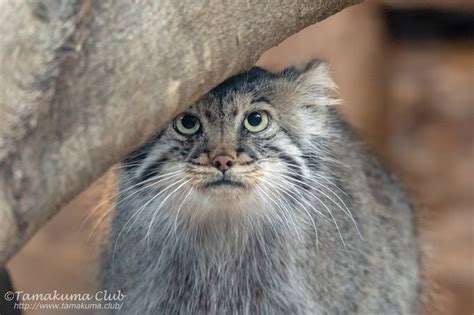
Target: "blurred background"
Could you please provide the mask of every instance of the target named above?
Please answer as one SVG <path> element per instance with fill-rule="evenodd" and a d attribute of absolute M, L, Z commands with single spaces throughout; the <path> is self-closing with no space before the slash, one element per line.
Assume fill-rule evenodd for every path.
<path fill-rule="evenodd" d="M 474 91 L 474 2 L 470 0 L 432 0 L 416 1 L 388 0 L 384 1 L 368 1 L 361 5 L 352 7 L 300 32 L 264 54 L 258 62 L 260 66 L 276 71 L 292 64 L 306 62 L 315 58 L 328 60 L 344 101 L 341 109 L 347 119 L 403 179 L 418 212 L 420 236 L 427 254 L 423 260 L 426 278 L 435 295 L 427 304 L 426 314 L 474 314 Z M 114 171 L 112 170 L 72 202 L 31 240 L 8 264 L 16 290 L 34 293 L 57 291 L 69 293 L 95 292 L 96 269 L 103 223 L 95 227 L 97 220 L 112 204 L 107 198 L 114 192 Z"/>

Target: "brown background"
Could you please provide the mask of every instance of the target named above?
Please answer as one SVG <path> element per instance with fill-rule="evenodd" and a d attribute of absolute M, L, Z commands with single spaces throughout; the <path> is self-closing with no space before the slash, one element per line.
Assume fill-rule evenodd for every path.
<path fill-rule="evenodd" d="M 428 254 L 424 259 L 429 280 L 437 294 L 428 305 L 439 304 L 440 310 L 428 310 L 432 314 L 472 314 L 474 310 L 474 249 L 474 143 L 473 138 L 474 106 L 474 42 L 451 42 L 435 41 L 406 43 L 392 40 L 387 36 L 381 5 L 371 1 L 346 10 L 295 35 L 262 56 L 259 65 L 276 70 L 291 64 L 305 62 L 316 57 L 330 61 L 334 79 L 340 87 L 340 94 L 345 100 L 342 110 L 347 118 L 403 179 L 419 211 L 421 238 Z M 98 218 L 109 209 L 111 203 L 104 200 L 113 192 L 114 174 L 110 172 L 70 204 L 33 238 L 8 265 L 17 290 L 28 292 L 94 292 L 98 249 L 102 225 L 93 230 Z M 450 10 L 462 7 L 474 10 L 469 1 L 431 1 L 434 5 Z M 410 7 L 414 1 L 385 1 L 395 7 L 399 6 Z"/>

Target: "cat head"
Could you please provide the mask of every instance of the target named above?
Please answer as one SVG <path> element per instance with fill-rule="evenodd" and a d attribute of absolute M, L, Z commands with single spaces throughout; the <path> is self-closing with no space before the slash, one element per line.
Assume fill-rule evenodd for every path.
<path fill-rule="evenodd" d="M 331 136 L 329 112 L 337 100 L 334 96 L 335 85 L 329 76 L 327 65 L 318 61 L 314 61 L 307 65 L 290 68 L 276 74 L 257 68 L 230 78 L 218 86 L 163 127 L 161 131 L 126 159 L 123 166 L 126 178 L 134 188 L 162 195 L 156 199 L 167 198 L 167 202 L 173 202 L 178 210 L 193 202 L 202 209 L 250 208 L 257 203 L 268 203 L 284 195 L 291 185 L 304 183 L 305 176 L 327 152 L 326 145 Z"/>

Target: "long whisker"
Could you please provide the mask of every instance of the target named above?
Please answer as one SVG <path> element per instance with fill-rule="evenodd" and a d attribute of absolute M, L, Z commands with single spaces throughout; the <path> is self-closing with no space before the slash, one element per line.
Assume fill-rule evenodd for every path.
<path fill-rule="evenodd" d="M 126 168 L 132 166 L 138 166 L 143 165 L 143 162 L 136 163 L 130 162 L 128 163 L 122 162 L 117 164 L 113 166 L 112 165 L 112 169 L 121 169 Z M 158 162 L 152 163 L 155 165 L 160 165 L 172 163 L 174 162 L 172 161 L 167 160 L 167 161 L 162 162 Z"/>
<path fill-rule="evenodd" d="M 342 234 L 336 219 L 335 218 L 332 212 L 328 206 L 317 196 L 307 189 L 298 184 L 298 186 L 309 194 L 319 202 L 320 202 L 322 206 L 326 209 L 335 225 L 344 247 L 347 247 L 345 242 L 342 236 Z M 278 174 L 281 176 L 287 179 L 291 182 L 297 182 L 299 181 L 294 178 L 283 174 Z"/>
<path fill-rule="evenodd" d="M 260 178 L 260 180 L 265 181 L 271 186 L 275 185 L 275 187 L 279 187 L 284 190 L 283 191 L 287 192 L 288 191 L 286 187 L 280 184 L 278 184 L 278 181 L 273 182 L 269 182 L 262 178 Z M 294 197 L 293 195 L 289 194 L 287 194 L 293 201 L 297 203 L 302 207 L 304 207 L 299 200 Z M 313 210 L 323 218 L 325 219 L 329 219 L 328 218 L 325 214 L 314 208 L 311 210 Z M 303 195 L 297 190 L 295 190 L 295 194 L 296 192 L 302 200 L 302 201 L 306 201 Z"/>
<path fill-rule="evenodd" d="M 132 219 L 143 211 L 144 208 L 154 200 L 171 188 L 182 183 L 182 180 L 173 183 L 168 186 L 164 189 L 155 194 L 154 196 L 145 203 L 137 210 L 135 212 L 125 223 L 122 227 L 116 239 L 115 240 L 113 248 L 112 261 L 112 272 L 113 274 L 114 267 L 115 255 L 117 244 L 124 229 L 127 225 Z M 131 224 L 133 225 L 136 221 L 136 220 Z"/>
<path fill-rule="evenodd" d="M 330 196 L 320 189 L 316 187 L 311 187 L 316 190 L 327 198 L 335 205 L 345 214 L 350 218 L 354 225 L 360 237 L 363 239 L 363 238 L 359 230 L 356 222 L 352 214 L 349 209 L 345 203 L 340 197 L 327 187 L 320 183 L 320 182 L 310 178 L 308 178 L 311 182 L 321 186 L 325 188 L 330 191 L 333 195 L 337 197 L 340 202 L 342 203 L 345 208 L 345 209 L 338 203 L 332 198 Z M 307 184 L 293 177 L 282 174 L 282 176 L 286 178 L 287 179 L 306 185 Z M 313 196 L 315 195 L 310 192 Z"/>
<path fill-rule="evenodd" d="M 323 179 L 329 184 L 334 187 L 338 190 L 343 194 L 348 197 L 350 197 L 346 192 L 331 181 L 330 179 L 339 180 L 336 178 L 332 177 L 324 176 L 320 174 L 314 174 L 314 173 L 310 175 L 313 176 L 315 176 L 319 178 Z"/>
<path fill-rule="evenodd" d="M 264 194 L 268 198 L 264 200 L 262 197 L 262 202 L 270 201 L 270 202 L 276 206 L 284 213 L 286 219 L 287 218 L 288 218 L 293 226 L 298 239 L 302 242 L 303 240 L 299 232 L 298 226 L 294 220 L 290 210 L 291 206 L 287 203 L 285 199 L 278 198 L 272 191 L 271 189 L 264 189 L 268 187 L 268 186 L 265 182 L 261 182 L 262 187 L 260 188 L 257 184 L 256 188 Z M 281 201 L 286 203 L 286 205 L 277 203 L 277 200 Z M 272 198 L 270 197 L 265 191 L 266 190 L 274 197 Z M 316 238 L 318 237 L 317 234 L 317 229 L 316 232 Z"/>
<path fill-rule="evenodd" d="M 102 206 L 118 196 L 119 195 L 131 190 L 138 186 L 157 180 L 157 179 L 172 175 L 181 173 L 180 169 L 175 171 L 155 176 L 146 180 L 141 181 L 125 189 L 119 191 L 104 200 L 103 200 L 97 205 L 94 208 L 86 217 L 81 224 L 79 228 L 79 232 L 83 230 L 82 229 L 84 225 L 91 217 L 94 213 L 102 207 Z M 154 184 L 144 187 L 147 188 L 153 185 Z M 111 208 L 113 209 L 117 204 L 113 204 L 115 205 Z M 109 209 L 110 210 L 106 211 L 107 213 L 111 210 Z"/>
<path fill-rule="evenodd" d="M 316 242 L 316 247 L 319 248 L 319 239 L 317 230 L 316 225 L 313 218 L 308 211 L 306 207 L 302 204 L 295 198 L 292 195 L 286 188 L 280 186 L 274 182 L 271 183 L 262 178 L 259 179 L 268 184 L 269 184 L 276 189 L 281 192 L 293 199 L 295 202 L 299 204 L 306 213 L 310 219 L 315 232 Z M 314 212 L 320 213 L 319 211 L 313 208 Z"/>
<path fill-rule="evenodd" d="M 306 154 L 302 154 L 299 156 L 309 158 L 316 158 L 319 160 L 320 160 L 332 163 L 338 164 L 348 169 L 350 169 L 352 168 L 348 165 L 343 163 L 336 159 L 331 158 L 327 156 L 316 155 Z"/>
<path fill-rule="evenodd" d="M 150 249 L 150 244 L 149 240 L 150 240 L 149 236 L 151 232 L 152 227 L 157 213 L 159 212 L 161 208 L 170 197 L 177 191 L 186 184 L 192 180 L 193 179 L 187 179 L 187 180 L 183 182 L 176 188 L 163 199 L 159 205 L 155 210 L 153 214 L 152 218 L 148 227 L 146 235 L 146 240 L 149 251 Z"/>
<path fill-rule="evenodd" d="M 356 230 L 362 240 L 364 240 L 364 238 L 361 233 L 359 229 L 358 225 L 352 213 L 349 208 L 341 197 L 328 187 L 318 181 L 313 181 L 315 184 L 319 185 L 324 188 L 331 193 L 341 202 L 345 209 L 345 210 L 338 204 L 329 196 L 321 190 L 315 187 L 312 188 L 314 188 L 329 199 L 336 205 L 347 215 L 348 215 L 353 223 Z"/>
<path fill-rule="evenodd" d="M 179 172 L 172 172 L 175 174 L 170 175 L 166 174 L 170 176 L 157 180 L 156 179 L 164 176 L 157 176 L 156 178 L 152 178 L 156 180 L 155 181 L 138 189 L 124 198 L 117 202 L 106 210 L 102 216 L 98 219 L 89 235 L 88 239 L 89 241 L 96 229 L 100 224 L 107 216 L 110 212 L 114 210 L 119 205 L 132 197 L 137 194 L 149 188 L 150 187 L 155 186 L 161 183 L 169 180 L 173 178 L 180 177 L 181 175 L 181 171 L 177 171 Z M 98 210 L 100 208 L 97 208 L 93 210 L 94 212 Z M 89 217 L 92 215 L 90 214 L 87 216 Z M 134 185 L 135 188 L 138 185 Z M 86 217 L 85 221 L 88 218 Z M 129 189 L 126 190 L 130 190 L 130 187 Z M 122 193 L 121 191 L 120 194 Z"/>
<path fill-rule="evenodd" d="M 195 190 L 191 187 L 186 195 L 181 202 L 176 212 L 176 215 L 174 223 L 174 229 L 176 236 L 177 234 L 177 221 L 178 223 L 179 214 L 182 208 L 186 201 L 193 192 Z"/>

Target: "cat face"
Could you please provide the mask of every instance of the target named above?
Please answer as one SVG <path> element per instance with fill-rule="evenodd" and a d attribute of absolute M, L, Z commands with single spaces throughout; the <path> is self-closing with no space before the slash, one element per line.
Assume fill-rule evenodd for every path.
<path fill-rule="evenodd" d="M 167 196 L 169 202 L 173 202 L 178 210 L 183 206 L 193 202 L 198 206 L 207 210 L 212 209 L 252 207 L 257 203 L 263 204 L 284 194 L 288 181 L 302 182 L 317 158 L 310 152 L 322 152 L 323 146 L 318 148 L 318 139 L 329 138 L 328 119 L 328 106 L 336 102 L 331 96 L 333 85 L 327 74 L 327 66 L 316 61 L 301 71 L 293 68 L 278 74 L 272 74 L 258 68 L 230 78 L 164 126 L 160 133 L 151 139 L 124 161 L 124 169 L 127 176 L 137 188 L 161 194 L 160 200 Z"/>

